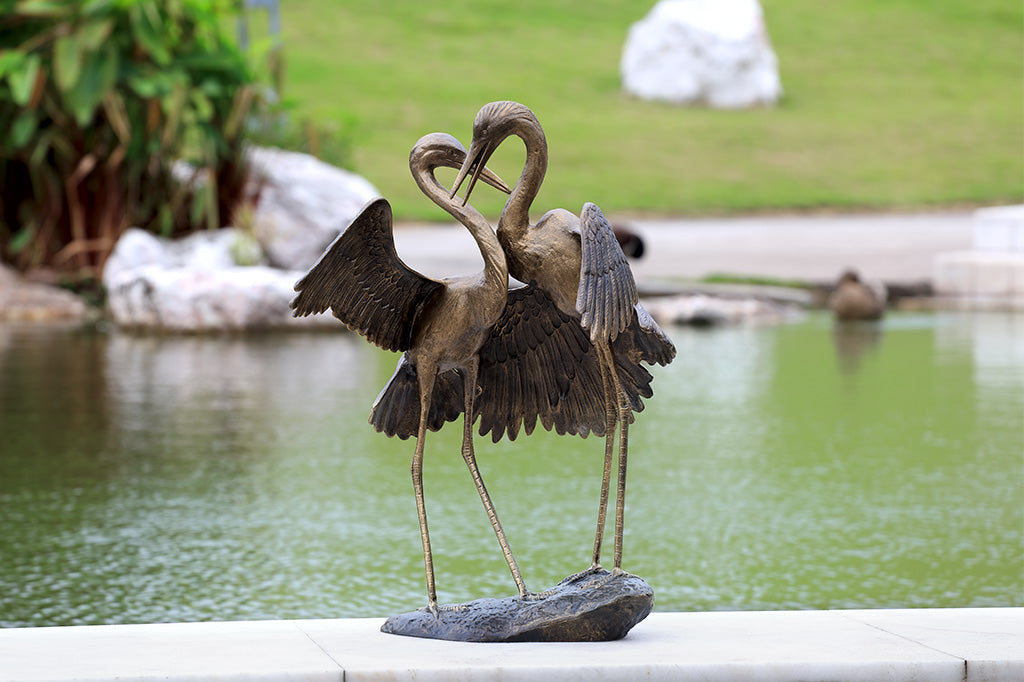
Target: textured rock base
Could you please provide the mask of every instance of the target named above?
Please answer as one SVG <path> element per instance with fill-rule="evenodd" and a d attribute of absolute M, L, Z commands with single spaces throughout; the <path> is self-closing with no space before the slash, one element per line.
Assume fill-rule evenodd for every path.
<path fill-rule="evenodd" d="M 640 577 L 623 573 L 616 575 L 604 570 L 588 571 L 567 578 L 551 589 L 524 599 L 518 596 L 500 599 L 486 598 L 460 604 L 440 606 L 437 617 L 425 608 L 391 617 L 381 627 L 382 632 L 399 635 L 456 641 L 477 642 L 576 641 L 608 641 L 622 638 L 651 612 L 653 605 L 653 588 Z"/>

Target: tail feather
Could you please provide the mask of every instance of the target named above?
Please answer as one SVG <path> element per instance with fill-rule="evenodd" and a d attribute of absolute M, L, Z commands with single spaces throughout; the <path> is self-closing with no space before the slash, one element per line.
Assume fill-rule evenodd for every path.
<path fill-rule="evenodd" d="M 369 422 L 377 431 L 404 439 L 417 436 L 419 427 L 420 402 L 419 393 L 419 380 L 416 366 L 403 354 L 400 358 L 394 374 L 382 390 L 371 408 Z M 462 375 L 457 370 L 449 370 L 438 375 L 435 379 L 427 421 L 427 429 L 437 432 L 446 422 L 456 420 L 464 409 L 464 384 Z"/>

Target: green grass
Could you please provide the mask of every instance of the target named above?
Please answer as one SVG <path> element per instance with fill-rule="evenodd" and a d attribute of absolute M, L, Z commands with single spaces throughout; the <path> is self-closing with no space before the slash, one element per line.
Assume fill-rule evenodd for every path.
<path fill-rule="evenodd" d="M 621 92 L 618 66 L 626 31 L 652 5 L 599 0 L 584 3 L 561 0 L 451 0 L 440 4 L 403 0 L 286 0 L 282 4 L 287 70 L 285 95 L 297 102 L 296 116 L 328 124 L 341 122 L 352 134 L 354 168 L 376 185 L 402 219 L 433 219 L 442 215 L 418 190 L 407 171 L 408 150 L 424 132 L 449 131 L 468 145 L 475 111 L 487 101 L 513 98 L 533 108 L 544 126 L 551 154 L 548 175 L 534 208 L 542 212 L 559 205 L 577 212 L 584 201 L 593 201 L 610 214 L 682 214 L 827 208 L 884 209 L 1022 201 L 1024 189 L 1024 8 L 1012 0 L 867 0 L 843 2 L 763 0 L 768 29 L 779 58 L 785 96 L 778 108 L 732 111 L 681 108 L 631 99 Z M 524 147 L 511 139 L 501 149 L 491 165 L 511 183 L 520 172 Z M 489 189 L 474 193 L 474 203 L 489 216 L 499 213 L 504 198 Z"/>

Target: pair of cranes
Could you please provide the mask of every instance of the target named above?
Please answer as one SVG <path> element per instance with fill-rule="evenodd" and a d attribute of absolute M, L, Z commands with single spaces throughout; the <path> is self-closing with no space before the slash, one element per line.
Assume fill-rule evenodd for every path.
<path fill-rule="evenodd" d="M 403 352 L 395 372 L 371 408 L 370 422 L 379 432 L 417 440 L 411 468 L 424 555 L 429 609 L 437 614 L 436 591 L 422 480 L 425 434 L 464 414 L 462 453 L 521 597 L 529 595 L 475 460 L 472 426 L 479 418 L 481 435 L 516 438 L 521 427 L 528 435 L 538 423 L 561 434 L 605 436 L 605 455 L 597 528 L 590 570 L 599 570 L 614 455 L 618 453 L 613 573 L 621 572 L 628 425 L 651 393 L 651 375 L 641 363 L 667 365 L 676 353 L 670 340 L 639 303 L 634 278 L 609 224 L 595 204 L 586 203 L 579 217 L 563 209 L 552 210 L 531 226 L 528 213 L 547 169 L 547 143 L 536 115 L 520 103 L 504 101 L 485 105 L 476 116 L 469 152 L 454 137 L 441 133 L 426 134 L 412 149 L 409 166 L 420 189 L 470 231 L 484 260 L 483 272 L 437 280 L 423 276 L 405 265 L 395 252 L 390 204 L 382 198 L 370 202 L 297 284 L 292 307 L 297 317 L 331 310 L 336 317 L 381 348 Z M 510 136 L 520 136 L 526 147 L 526 164 L 514 188 L 510 188 L 485 165 L 499 145 Z M 468 201 L 478 179 L 510 195 L 495 230 Z M 453 189 L 445 189 L 433 174 L 437 167 L 459 168 Z M 508 290 L 509 274 L 527 286 Z M 455 195 L 468 178 L 464 200 Z"/>

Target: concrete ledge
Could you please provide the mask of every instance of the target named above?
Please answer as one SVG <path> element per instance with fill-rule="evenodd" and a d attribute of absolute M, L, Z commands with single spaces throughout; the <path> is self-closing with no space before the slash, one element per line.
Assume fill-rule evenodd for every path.
<path fill-rule="evenodd" d="M 976 297 L 997 297 L 1011 299 L 1024 299 L 1024 252 L 965 251 L 940 254 L 935 257 L 933 264 L 933 285 L 937 294 L 951 296 Z"/>
<path fill-rule="evenodd" d="M 7 681 L 78 680 L 327 680 L 349 682 L 395 680 L 837 680 L 1024 681 L 1024 608 L 842 611 L 654 613 L 619 642 L 575 644 L 467 644 L 397 637 L 378 632 L 383 619 L 358 619 L 98 626 L 0 630 L 0 679 Z"/>

